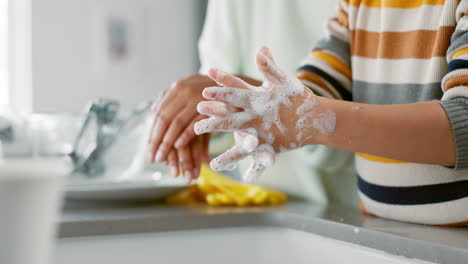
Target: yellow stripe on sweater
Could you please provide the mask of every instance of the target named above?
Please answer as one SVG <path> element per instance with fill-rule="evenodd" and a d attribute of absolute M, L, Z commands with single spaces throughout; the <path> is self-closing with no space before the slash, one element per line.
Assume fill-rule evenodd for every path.
<path fill-rule="evenodd" d="M 309 56 L 312 58 L 318 58 L 323 60 L 330 64 L 330 66 L 334 68 L 334 69 L 350 79 L 352 78 L 352 73 L 350 68 L 344 63 L 340 60 L 334 56 L 324 52 L 320 51 L 312 51 Z"/>
<path fill-rule="evenodd" d="M 357 153 L 355 154 L 362 158 L 371 161 L 385 163 L 408 163 L 408 162 L 396 160 L 391 159 L 377 156 L 372 155 L 363 153 Z"/>
<path fill-rule="evenodd" d="M 452 55 L 452 60 L 457 58 L 463 55 L 468 54 L 468 47 L 461 49 L 456 52 Z"/>
<path fill-rule="evenodd" d="M 435 6 L 444 4 L 446 0 L 341 0 L 350 5 L 358 7 L 363 5 L 374 8 L 416 8 L 420 7 L 424 5 L 431 5 Z"/>

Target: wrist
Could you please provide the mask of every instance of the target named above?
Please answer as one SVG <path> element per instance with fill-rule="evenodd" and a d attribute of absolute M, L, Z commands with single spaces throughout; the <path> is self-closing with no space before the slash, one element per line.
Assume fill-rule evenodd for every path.
<path fill-rule="evenodd" d="M 302 145 L 330 145 L 337 127 L 337 122 L 338 118 L 337 113 L 332 106 L 332 99 L 328 99 L 324 97 L 317 96 L 315 105 L 312 110 L 313 117 L 310 121 L 310 124 L 302 132 L 304 135 L 304 141 Z"/>

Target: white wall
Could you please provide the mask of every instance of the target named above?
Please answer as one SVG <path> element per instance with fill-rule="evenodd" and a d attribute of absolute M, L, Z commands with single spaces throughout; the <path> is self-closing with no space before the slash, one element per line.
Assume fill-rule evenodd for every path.
<path fill-rule="evenodd" d="M 0 0 L 0 112 L 4 112 L 8 107 L 8 101 L 9 95 L 7 87 L 8 87 L 8 53 L 7 46 L 8 48 L 8 1 L 4 0 Z"/>
<path fill-rule="evenodd" d="M 80 111 L 88 100 L 101 96 L 105 96 L 119 100 L 127 108 L 143 100 L 154 97 L 174 80 L 197 70 L 196 42 L 203 19 L 201 15 L 204 1 L 200 0 L 53 0 L 33 0 L 32 7 L 33 104 L 34 111 Z M 110 15 L 125 17 L 129 21 L 130 51 L 128 59 L 125 63 L 109 63 L 106 51 L 105 18 Z"/>

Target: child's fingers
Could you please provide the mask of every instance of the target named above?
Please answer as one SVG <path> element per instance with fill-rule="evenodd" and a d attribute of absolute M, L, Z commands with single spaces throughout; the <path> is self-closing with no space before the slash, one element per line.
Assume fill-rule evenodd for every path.
<path fill-rule="evenodd" d="M 232 124 L 232 120 L 228 117 L 209 117 L 211 118 L 201 120 L 195 123 L 194 128 L 194 130 L 195 134 L 199 135 L 207 133 L 216 132 L 229 132 L 233 131 L 237 129 L 237 126 L 236 126 Z"/>
<path fill-rule="evenodd" d="M 236 131 L 234 134 L 235 141 L 238 146 L 242 147 L 245 151 L 250 153 L 256 149 L 258 145 L 259 141 L 256 130 L 253 128 L 249 128 L 244 130 Z"/>
<path fill-rule="evenodd" d="M 230 132 L 241 129 L 241 128 L 245 127 L 247 123 L 255 117 L 251 113 L 245 112 L 239 112 L 223 117 L 209 117 L 211 118 L 201 120 L 195 123 L 194 128 L 195 134 L 199 135 L 212 132 Z"/>
<path fill-rule="evenodd" d="M 242 159 L 249 155 L 250 155 L 250 153 L 245 151 L 241 146 L 236 145 L 231 148 L 219 156 L 214 159 L 210 162 L 210 167 L 215 171 L 230 170 L 234 169 L 236 162 L 237 162 Z"/>
<path fill-rule="evenodd" d="M 254 160 L 250 165 L 249 167 L 242 176 L 243 181 L 247 183 L 252 183 L 256 181 L 259 178 L 266 168 L 265 166 L 261 165 L 258 161 Z"/>
<path fill-rule="evenodd" d="M 258 161 L 261 164 L 266 167 L 271 167 L 274 165 L 276 156 L 275 152 L 272 146 L 267 144 L 261 144 L 255 151 L 254 155 L 254 159 Z"/>
<path fill-rule="evenodd" d="M 282 72 L 272 59 L 271 55 L 268 49 L 264 47 L 258 51 L 256 58 L 256 61 L 259 69 L 267 81 L 274 83 L 282 83 L 286 78 L 286 74 Z"/>
<path fill-rule="evenodd" d="M 259 141 L 255 131 L 252 132 L 252 129 L 236 131 L 234 134 L 235 135 L 236 145 L 221 155 L 214 159 L 210 163 L 211 168 L 216 171 L 227 170 L 234 168 L 236 163 L 240 160 L 251 154 L 255 149 L 258 145 Z"/>
<path fill-rule="evenodd" d="M 274 165 L 275 161 L 275 153 L 273 148 L 270 145 L 264 144 L 258 147 L 255 151 L 253 155 L 254 160 L 243 176 L 243 180 L 246 182 L 255 182 L 263 173 L 265 169 Z"/>
<path fill-rule="evenodd" d="M 208 76 L 213 80 L 219 84 L 223 85 L 221 86 L 226 86 L 235 87 L 243 89 L 249 89 L 250 86 L 240 78 L 234 76 L 217 69 L 210 69 L 208 73 Z"/>
<path fill-rule="evenodd" d="M 203 90 L 202 94 L 204 98 L 213 100 L 218 101 L 224 102 L 234 107 L 241 108 L 248 108 L 252 105 L 250 103 L 254 96 L 254 92 L 248 90 L 230 87 L 208 87 Z"/>
<path fill-rule="evenodd" d="M 200 114 L 208 116 L 216 116 L 221 117 L 227 115 L 228 113 L 239 112 L 240 110 L 234 107 L 230 106 L 225 103 L 216 101 L 203 101 L 197 104 L 197 110 Z"/>
<path fill-rule="evenodd" d="M 261 53 L 271 60 L 274 64 L 275 62 L 275 61 L 272 54 L 271 53 L 270 49 L 268 47 L 264 46 L 263 46 L 259 49 L 259 53 Z"/>

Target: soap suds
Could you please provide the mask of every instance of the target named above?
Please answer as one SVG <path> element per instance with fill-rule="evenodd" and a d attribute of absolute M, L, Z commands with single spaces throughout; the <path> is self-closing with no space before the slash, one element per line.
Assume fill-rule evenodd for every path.
<path fill-rule="evenodd" d="M 302 146 L 304 142 L 303 138 L 308 128 L 313 128 L 323 134 L 327 134 L 335 130 L 336 116 L 334 112 L 326 112 L 318 114 L 314 109 L 317 102 L 313 93 L 306 93 L 306 89 L 300 80 L 294 77 L 288 77 L 274 62 L 268 49 L 262 48 L 258 53 L 257 58 L 258 66 L 265 78 L 265 82 L 259 87 L 252 86 L 219 70 L 211 71 L 210 76 L 216 80 L 221 87 L 209 87 L 204 89 L 203 96 L 213 101 L 204 103 L 198 109 L 200 113 L 208 113 L 214 115 L 209 118 L 197 122 L 194 127 L 195 133 L 200 134 L 216 131 L 231 131 L 235 132 L 236 145 L 214 160 L 210 164 L 214 170 L 229 169 L 234 168 L 238 160 L 251 154 L 254 160 L 244 176 L 244 180 L 253 181 L 268 167 L 274 166 L 276 151 L 283 152 Z M 239 113 L 225 106 L 241 109 Z M 251 125 L 257 129 L 243 129 Z M 226 79 L 232 77 L 228 83 Z M 228 87 L 231 85 L 239 87 Z"/>
<path fill-rule="evenodd" d="M 316 104 L 315 99 L 312 98 L 312 96 L 308 96 L 307 99 L 312 99 L 310 100 L 305 100 L 304 103 L 297 108 L 296 113 L 297 115 L 301 116 L 303 115 L 314 108 L 315 104 Z"/>
<path fill-rule="evenodd" d="M 237 163 L 239 159 L 243 156 L 252 152 L 256 149 L 259 143 L 256 130 L 253 128 L 248 128 L 243 130 L 237 131 L 234 134 L 236 144 L 230 149 L 210 162 L 210 166 L 213 170 L 217 171 L 228 170 L 233 170 L 237 167 Z"/>
<path fill-rule="evenodd" d="M 236 144 L 240 146 L 244 151 L 249 153 L 255 150 L 256 147 L 258 146 L 259 142 L 256 129 L 252 128 L 247 128 L 249 129 L 242 130 L 234 133 L 234 136 Z"/>
<path fill-rule="evenodd" d="M 244 182 L 255 182 L 263 173 L 265 169 L 272 166 L 275 162 L 275 152 L 272 146 L 267 144 L 262 144 L 254 151 L 253 156 L 254 161 L 244 174 L 243 179 Z"/>
<path fill-rule="evenodd" d="M 334 131 L 335 130 L 336 122 L 336 114 L 333 112 L 328 111 L 319 115 L 316 119 L 313 120 L 313 127 L 323 134 L 328 134 Z"/>
<path fill-rule="evenodd" d="M 289 151 L 287 150 L 289 149 L 281 145 L 279 147 L 279 152 L 281 153 Z"/>

